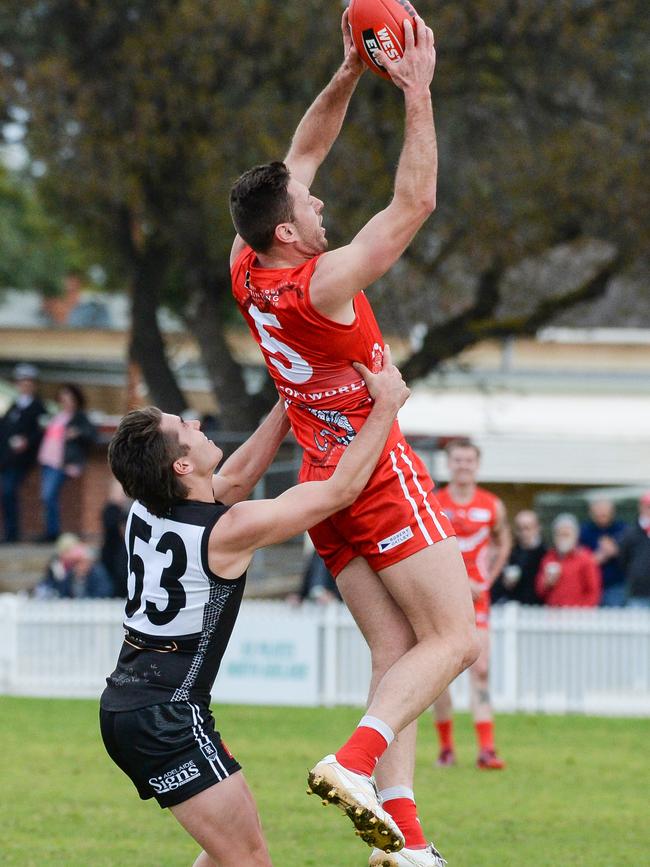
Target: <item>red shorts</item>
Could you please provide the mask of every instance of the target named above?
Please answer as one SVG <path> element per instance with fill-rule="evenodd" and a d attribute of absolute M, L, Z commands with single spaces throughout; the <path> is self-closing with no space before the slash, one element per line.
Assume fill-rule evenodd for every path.
<path fill-rule="evenodd" d="M 335 578 L 353 558 L 363 557 L 376 572 L 388 567 L 431 545 L 456 534 L 433 494 L 434 485 L 423 463 L 406 442 L 398 441 L 386 456 L 382 456 L 366 487 L 354 504 L 314 526 L 309 532 L 315 547 Z M 300 482 L 328 479 L 334 471 L 334 466 L 320 467 L 304 462 L 300 474 Z"/>

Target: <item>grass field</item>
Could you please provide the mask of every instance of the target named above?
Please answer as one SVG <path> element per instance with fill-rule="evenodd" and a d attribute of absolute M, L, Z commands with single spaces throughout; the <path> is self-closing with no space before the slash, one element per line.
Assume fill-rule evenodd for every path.
<path fill-rule="evenodd" d="M 603 865 L 609 867 L 650 864 L 648 721 L 567 717 L 507 716 L 498 720 L 498 739 L 510 767 L 503 773 L 480 773 L 473 769 L 474 745 L 469 718 L 458 717 L 458 742 L 461 764 L 455 769 L 433 769 L 434 740 L 429 719 L 421 720 L 416 786 L 423 825 L 453 867 L 563 865 Z M 198 850 L 171 816 L 152 802 L 140 802 L 130 783 L 106 757 L 98 733 L 95 702 L 0 698 L 0 754 L 2 763 L 0 865 L 87 867 L 184 867 L 191 864 Z M 353 836 L 348 821 L 337 810 L 321 808 L 318 799 L 305 797 L 306 770 L 322 755 L 336 748 L 360 716 L 357 709 L 320 710 L 228 707 L 214 709 L 219 727 L 244 768 L 259 805 L 275 867 L 350 867 L 367 865 L 368 849 Z"/>

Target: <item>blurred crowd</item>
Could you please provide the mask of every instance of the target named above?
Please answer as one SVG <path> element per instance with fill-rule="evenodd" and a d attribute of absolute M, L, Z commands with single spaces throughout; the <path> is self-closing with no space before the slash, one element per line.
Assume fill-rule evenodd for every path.
<path fill-rule="evenodd" d="M 61 534 L 60 502 L 62 490 L 67 480 L 80 477 L 84 470 L 90 449 L 96 439 L 96 431 L 86 412 L 86 400 L 82 391 L 75 383 L 64 383 L 58 389 L 56 396 L 56 408 L 50 412 L 38 393 L 38 369 L 30 364 L 19 364 L 13 369 L 17 395 L 0 421 L 0 477 L 2 514 L 5 543 L 21 541 L 19 498 L 20 490 L 32 469 L 37 466 L 40 476 L 40 502 L 43 513 L 43 535 L 32 541 L 55 542 Z"/>
<path fill-rule="evenodd" d="M 127 563 L 124 541 L 124 530 L 127 514 L 127 501 L 119 485 L 112 486 L 102 513 L 103 535 L 100 550 L 95 549 L 62 526 L 61 495 L 67 482 L 83 475 L 91 447 L 96 442 L 97 432 L 86 411 L 86 398 L 76 383 L 63 383 L 57 390 L 55 406 L 49 408 L 39 395 L 37 367 L 30 364 L 18 364 L 12 372 L 17 394 L 0 421 L 0 479 L 3 544 L 25 541 L 56 544 L 56 551 L 41 582 L 33 592 L 39 598 L 101 598 L 126 595 Z M 30 473 L 35 470 L 39 473 L 39 503 L 42 513 L 43 534 L 26 540 L 21 529 L 20 492 Z"/>
<path fill-rule="evenodd" d="M 629 525 L 617 518 L 614 502 L 603 498 L 593 500 L 589 506 L 589 519 L 581 525 L 573 514 L 563 513 L 556 516 L 552 523 L 548 540 L 544 538 L 540 518 L 534 510 L 521 510 L 513 519 L 514 543 L 507 563 L 491 590 L 492 602 L 497 604 L 512 601 L 525 605 L 542 605 L 560 607 L 623 607 L 650 608 L 650 491 L 641 496 L 638 503 L 638 520 Z M 340 600 L 334 580 L 316 552 L 309 554 L 300 592 L 289 597 L 290 602 L 314 601 L 322 604 Z"/>
<path fill-rule="evenodd" d="M 86 412 L 86 397 L 75 383 L 63 383 L 57 391 L 55 408 L 49 409 L 38 393 L 38 370 L 31 364 L 18 364 L 13 371 L 17 395 L 0 422 L 0 476 L 3 543 L 13 543 L 22 540 L 19 507 L 19 492 L 33 468 L 39 471 L 43 534 L 30 541 L 56 543 L 56 553 L 35 593 L 42 597 L 126 597 L 127 563 L 124 536 L 128 507 L 128 501 L 117 482 L 112 485 L 102 512 L 102 542 L 97 552 L 61 524 L 61 494 L 67 482 L 82 475 L 97 433 Z M 637 519 L 629 525 L 617 518 L 614 502 L 602 497 L 590 502 L 588 520 L 581 525 L 572 513 L 557 514 L 545 539 L 539 517 L 534 510 L 521 510 L 513 519 L 514 543 L 507 563 L 492 588 L 492 601 L 497 604 L 512 600 L 527 605 L 591 607 L 650 607 L 650 491 L 639 498 Z M 311 549 L 306 552 L 306 567 L 300 591 L 288 598 L 294 604 L 307 600 L 322 603 L 340 600 L 336 584 L 318 555 Z"/>
<path fill-rule="evenodd" d="M 581 525 L 573 514 L 562 513 L 553 520 L 548 542 L 544 540 L 539 516 L 532 510 L 521 511 L 515 516 L 513 524 L 515 541 L 507 564 L 492 588 L 492 601 L 497 603 L 511 600 L 530 605 L 589 607 L 650 607 L 650 491 L 639 498 L 637 521 L 629 525 L 617 518 L 614 502 L 603 498 L 593 500 L 589 506 L 589 519 Z"/>

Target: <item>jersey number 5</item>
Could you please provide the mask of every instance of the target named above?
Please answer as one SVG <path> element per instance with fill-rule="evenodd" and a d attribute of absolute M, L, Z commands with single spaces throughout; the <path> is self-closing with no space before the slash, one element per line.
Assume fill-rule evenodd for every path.
<path fill-rule="evenodd" d="M 170 623 L 184 606 L 186 601 L 186 592 L 180 580 L 187 570 L 187 555 L 185 546 L 180 536 L 172 532 L 166 532 L 160 539 L 155 550 L 162 554 L 171 554 L 171 564 L 162 570 L 160 578 L 160 587 L 167 592 L 168 598 L 167 605 L 161 610 L 148 598 L 145 604 L 145 615 L 153 625 L 162 626 Z M 131 617 L 137 613 L 141 606 L 145 577 L 145 562 L 142 556 L 135 551 L 139 543 L 148 546 L 151 538 L 152 527 L 138 515 L 132 514 L 128 542 L 129 560 L 129 571 L 134 575 L 134 587 L 133 596 L 129 595 L 125 609 L 126 617 Z"/>
<path fill-rule="evenodd" d="M 302 384 L 308 381 L 313 375 L 313 369 L 306 360 L 299 355 L 296 351 L 283 342 L 272 336 L 267 330 L 267 325 L 281 331 L 282 327 L 278 319 L 275 315 L 261 312 L 255 305 L 251 304 L 249 308 L 249 312 L 255 322 L 262 347 L 272 355 L 281 354 L 291 365 L 287 366 L 277 359 L 272 357 L 270 361 L 278 370 L 285 379 L 295 384 Z"/>

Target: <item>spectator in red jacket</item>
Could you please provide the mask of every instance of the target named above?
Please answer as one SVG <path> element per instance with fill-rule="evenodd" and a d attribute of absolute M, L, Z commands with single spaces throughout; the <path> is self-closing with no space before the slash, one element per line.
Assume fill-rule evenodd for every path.
<path fill-rule="evenodd" d="M 594 607 L 599 605 L 602 592 L 602 581 L 599 567 L 592 552 L 578 545 L 579 526 L 575 517 L 570 514 L 560 514 L 553 523 L 553 547 L 543 558 L 536 579 L 536 592 L 546 605 L 560 607 Z"/>

